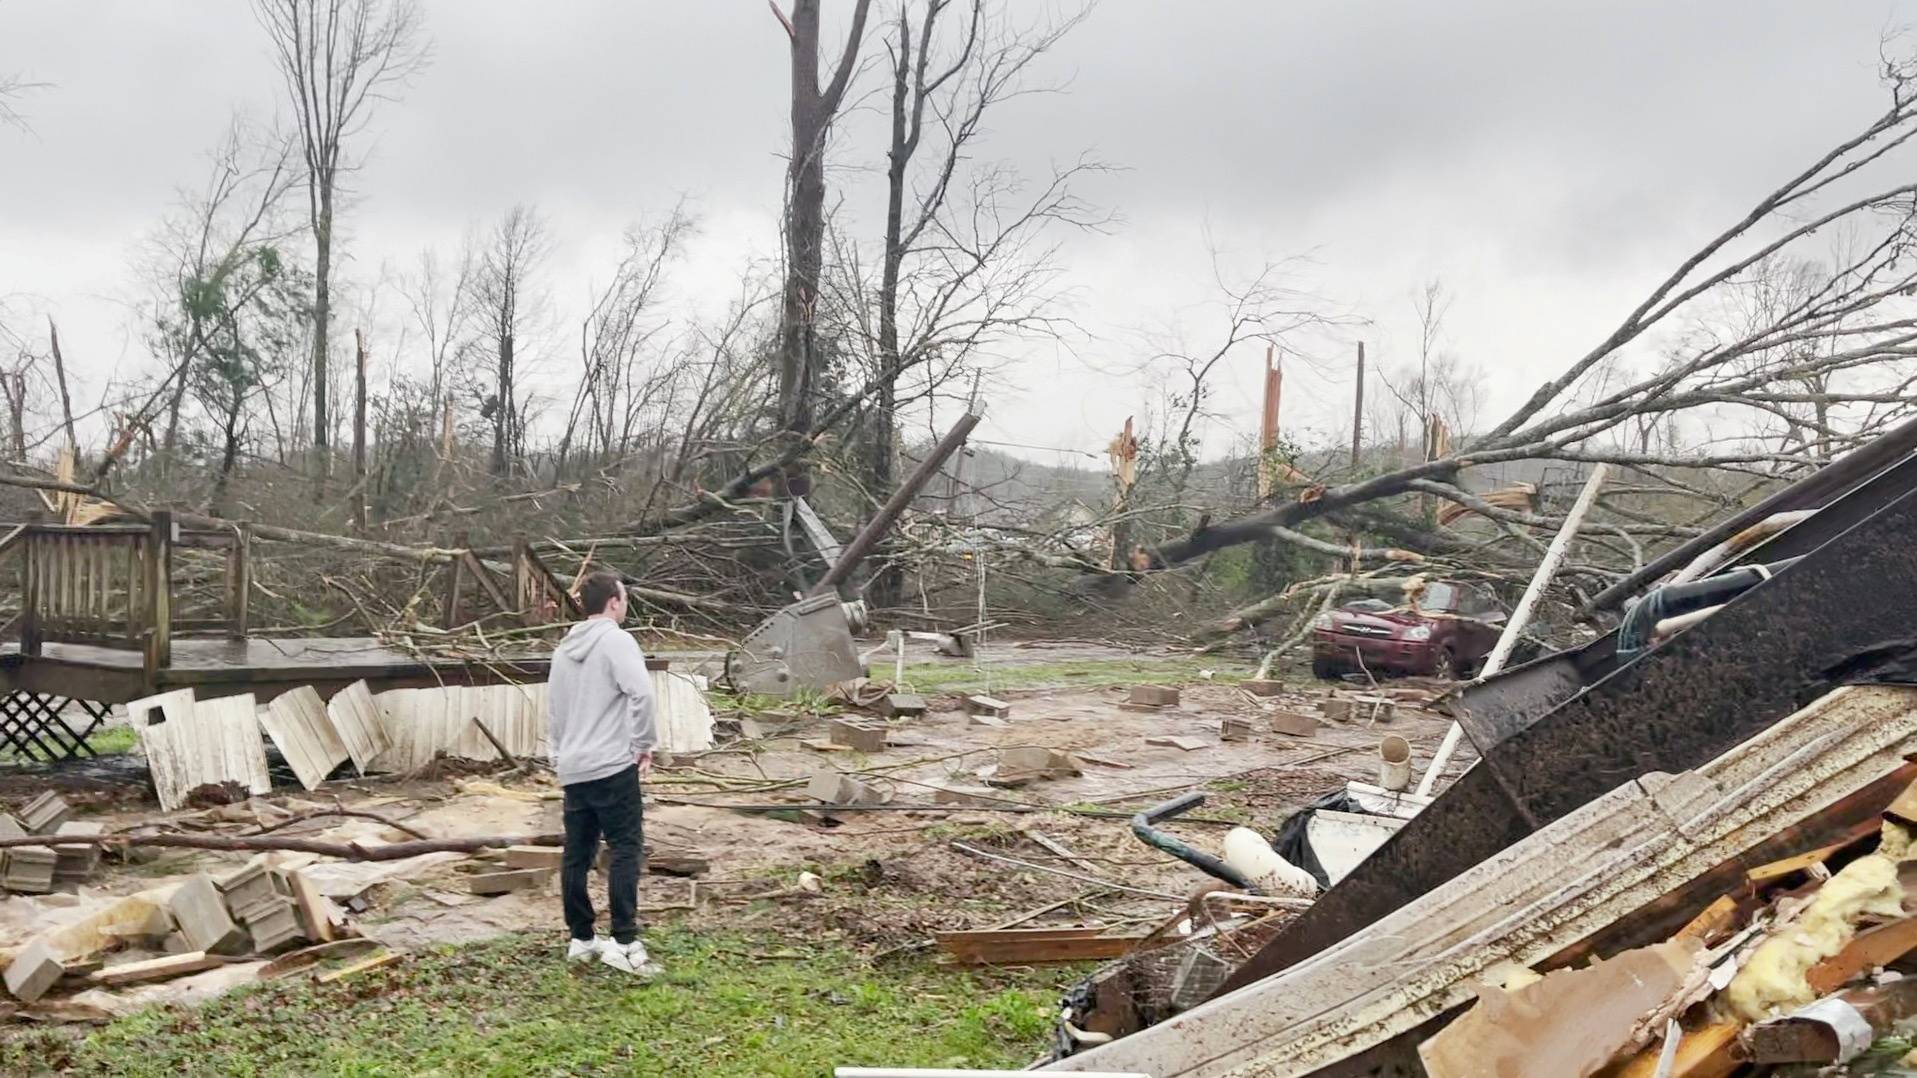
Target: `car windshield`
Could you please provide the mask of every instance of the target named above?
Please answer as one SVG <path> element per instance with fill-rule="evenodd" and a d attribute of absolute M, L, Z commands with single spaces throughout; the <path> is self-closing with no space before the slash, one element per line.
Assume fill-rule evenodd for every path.
<path fill-rule="evenodd" d="M 1427 585 L 1419 605 L 1426 610 L 1450 612 L 1457 609 L 1458 592 L 1454 585 L 1443 583 L 1433 583 Z"/>

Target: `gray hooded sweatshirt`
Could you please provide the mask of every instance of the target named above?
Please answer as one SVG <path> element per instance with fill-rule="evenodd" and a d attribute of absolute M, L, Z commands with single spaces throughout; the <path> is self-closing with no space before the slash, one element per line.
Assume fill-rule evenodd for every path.
<path fill-rule="evenodd" d="M 606 778 L 634 765 L 638 753 L 651 751 L 656 743 L 653 690 L 641 649 L 635 639 L 608 618 L 592 618 L 576 624 L 554 649 L 548 683 L 549 736 L 557 777 L 563 786 Z"/>

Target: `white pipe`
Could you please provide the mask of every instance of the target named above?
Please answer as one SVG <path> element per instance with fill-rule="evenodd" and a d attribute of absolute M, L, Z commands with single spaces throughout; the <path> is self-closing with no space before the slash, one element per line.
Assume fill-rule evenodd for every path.
<path fill-rule="evenodd" d="M 1400 735 L 1387 735 L 1381 742 L 1379 748 L 1379 787 L 1391 791 L 1402 791 L 1410 785 L 1411 773 L 1411 751 L 1409 742 Z"/>
<path fill-rule="evenodd" d="M 1484 664 L 1479 677 L 1489 677 L 1502 669 L 1556 572 L 1568 554 L 1571 543 L 1596 500 L 1597 494 L 1607 475 L 1607 465 L 1599 463 L 1593 469 L 1584 487 L 1536 569 L 1526 590 L 1507 622 L 1503 632 Z M 1458 745 L 1463 733 L 1462 726 L 1454 720 L 1421 780 L 1415 793 L 1428 797 Z"/>
<path fill-rule="evenodd" d="M 1652 636 L 1654 641 L 1660 641 L 1707 618 L 1722 608 L 1723 603 L 1661 620 L 1654 627 Z"/>
<path fill-rule="evenodd" d="M 1708 575 L 1735 556 L 1755 545 L 1760 541 L 1778 533 L 1814 515 L 1819 509 L 1782 512 L 1772 515 L 1725 540 L 1699 556 L 1671 577 L 1669 583 L 1686 583 Z"/>

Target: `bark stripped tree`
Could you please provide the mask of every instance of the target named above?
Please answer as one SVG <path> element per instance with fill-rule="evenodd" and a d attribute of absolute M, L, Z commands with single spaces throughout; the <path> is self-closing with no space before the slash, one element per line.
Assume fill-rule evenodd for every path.
<path fill-rule="evenodd" d="M 366 125 L 374 104 L 398 92 L 426 62 L 421 16 L 414 0 L 255 0 L 255 11 L 270 40 L 293 112 L 305 167 L 309 222 L 315 249 L 311 367 L 313 474 L 322 493 L 330 470 L 331 432 L 329 358 L 336 209 L 343 192 L 339 181 L 355 167 L 345 144 Z"/>
<path fill-rule="evenodd" d="M 780 373 L 779 426 L 792 440 L 808 438 L 815 422 L 817 377 L 816 330 L 824 250 L 826 182 L 825 177 L 826 143 L 856 69 L 871 0 L 856 0 L 847 39 L 827 85 L 820 87 L 821 0 L 794 0 L 789 16 L 773 0 L 772 7 L 788 34 L 791 50 L 791 155 L 788 164 L 783 233 L 786 265 L 779 338 L 778 364 Z M 803 494 L 810 485 L 801 466 L 788 478 L 794 494 Z"/>

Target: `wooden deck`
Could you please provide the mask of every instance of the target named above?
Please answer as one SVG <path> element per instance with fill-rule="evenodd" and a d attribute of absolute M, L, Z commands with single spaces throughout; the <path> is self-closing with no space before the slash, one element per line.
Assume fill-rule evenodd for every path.
<path fill-rule="evenodd" d="M 169 663 L 153 672 L 149 683 L 141 651 L 74 643 L 44 643 L 39 655 L 23 655 L 15 644 L 0 645 L 0 692 L 21 691 L 110 704 L 122 703 L 157 692 L 190 687 L 203 699 L 252 692 L 261 703 L 300 685 L 312 685 L 326 698 L 355 681 L 365 680 L 374 692 L 397 688 L 546 679 L 550 657 L 542 650 L 528 650 L 502 662 L 476 663 L 452 659 L 426 659 L 388 647 L 371 637 L 266 639 L 174 638 Z"/>

